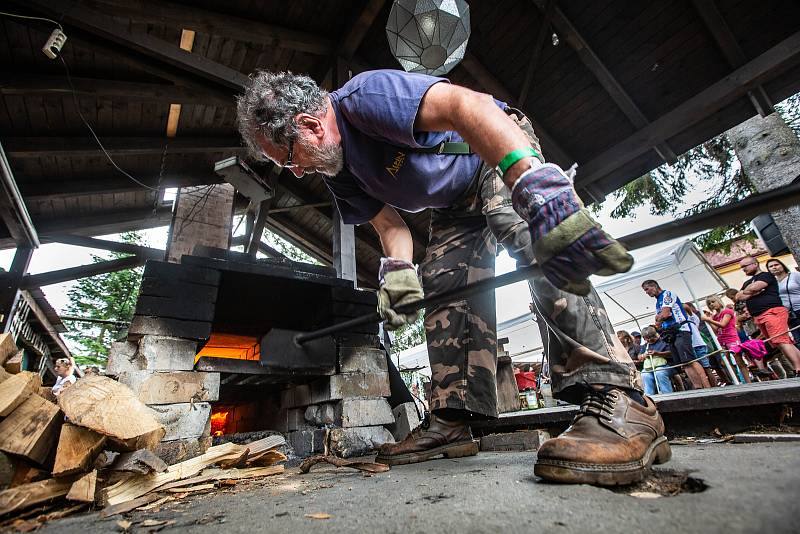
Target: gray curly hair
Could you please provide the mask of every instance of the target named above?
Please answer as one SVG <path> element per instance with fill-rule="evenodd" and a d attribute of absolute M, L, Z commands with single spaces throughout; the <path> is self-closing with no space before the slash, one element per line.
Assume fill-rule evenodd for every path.
<path fill-rule="evenodd" d="M 266 139 L 276 144 L 287 144 L 289 139 L 297 137 L 298 127 L 293 118 L 299 113 L 307 113 L 322 117 L 327 109 L 326 97 L 329 93 L 319 87 L 313 79 L 304 75 L 296 75 L 289 72 L 275 73 L 259 70 L 252 74 L 243 94 L 237 98 L 237 119 L 239 131 L 252 157 L 259 160 L 265 159 L 261 149 L 256 140 L 258 134 L 264 135 Z"/>

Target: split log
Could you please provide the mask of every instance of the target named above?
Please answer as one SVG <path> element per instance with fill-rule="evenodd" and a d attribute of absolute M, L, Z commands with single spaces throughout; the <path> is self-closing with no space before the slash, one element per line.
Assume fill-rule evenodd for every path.
<path fill-rule="evenodd" d="M 83 476 L 73 483 L 69 491 L 66 496 L 67 500 L 89 503 L 93 503 L 95 500 L 95 496 L 97 480 L 97 470 L 94 470 Z"/>
<path fill-rule="evenodd" d="M 60 426 L 63 421 L 63 417 L 58 407 L 34 394 L 29 397 L 0 424 L 0 450 L 23 457 L 41 465 L 47 463 L 54 445 L 57 443 L 57 438 Z"/>
<path fill-rule="evenodd" d="M 39 387 L 37 392 L 39 396 L 50 402 L 57 404 L 57 398 L 53 392 L 51 387 Z"/>
<path fill-rule="evenodd" d="M 9 357 L 17 353 L 18 349 L 11 333 L 2 333 L 0 336 L 0 365 L 4 365 Z"/>
<path fill-rule="evenodd" d="M 49 472 L 39 468 L 28 462 L 22 459 L 17 458 L 14 460 L 15 466 L 14 474 L 9 487 L 15 487 L 51 478 Z"/>
<path fill-rule="evenodd" d="M 135 476 L 104 489 L 104 499 L 107 505 L 112 506 L 135 499 L 157 489 L 166 484 L 194 476 L 207 467 L 217 463 L 239 458 L 247 447 L 231 443 L 227 443 L 222 445 L 211 447 L 202 455 L 168 467 L 167 472 L 150 475 Z"/>
<path fill-rule="evenodd" d="M 257 467 L 238 469 L 207 469 L 199 476 L 166 484 L 159 488 L 158 491 L 163 491 L 177 489 L 187 486 L 191 486 L 211 481 L 217 482 L 223 480 L 241 480 L 268 476 L 283 473 L 285 468 L 282 464 L 277 466 Z"/>
<path fill-rule="evenodd" d="M 22 367 L 23 351 L 19 351 L 13 355 L 8 358 L 5 362 L 3 366 L 5 371 L 12 374 L 17 374 L 22 371 Z"/>
<path fill-rule="evenodd" d="M 57 479 L 53 479 L 55 478 L 23 485 L 0 492 L 0 516 L 21 510 L 42 503 L 63 497 L 69 492 L 74 480 L 69 478 Z"/>
<path fill-rule="evenodd" d="M 94 465 L 94 469 L 103 469 L 111 466 L 118 457 L 120 453 L 118 452 L 105 450 L 100 453 L 95 460 Z"/>
<path fill-rule="evenodd" d="M 161 473 L 166 471 L 168 467 L 166 463 L 151 451 L 146 449 L 141 449 L 134 452 L 121 454 L 111 466 L 110 469 L 117 471 L 125 471 L 140 474 Z"/>
<path fill-rule="evenodd" d="M 41 379 L 39 375 L 35 373 L 25 371 L 15 375 L 11 375 L 8 379 L 0 383 L 0 416 L 4 417 L 7 416 L 30 396 L 37 392 L 41 384 Z"/>
<path fill-rule="evenodd" d="M 129 388 L 109 378 L 100 376 L 87 376 L 64 391 L 59 397 L 59 405 L 72 423 L 89 428 L 108 437 L 122 449 L 130 451 L 144 448 L 153 450 L 165 434 L 165 430 L 157 421 L 147 406 L 137 399 Z"/>
<path fill-rule="evenodd" d="M 107 440 L 105 436 L 87 428 L 77 426 L 66 422 L 61 429 L 53 472 L 55 478 L 88 471 Z"/>
<path fill-rule="evenodd" d="M 0 383 L 4 382 L 6 380 L 12 376 L 11 374 L 6 371 L 4 367 L 0 367 Z"/>

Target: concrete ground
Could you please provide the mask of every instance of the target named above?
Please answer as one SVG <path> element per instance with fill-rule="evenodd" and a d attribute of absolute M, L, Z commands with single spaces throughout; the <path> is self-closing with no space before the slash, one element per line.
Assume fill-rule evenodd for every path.
<path fill-rule="evenodd" d="M 352 470 L 318 466 L 307 476 L 289 468 L 286 474 L 165 504 L 160 510 L 133 513 L 101 520 L 93 513 L 50 522 L 41 532 L 56 534 L 120 531 L 117 521 L 124 518 L 132 522 L 131 532 L 152 532 L 145 519 L 175 521 L 162 530 L 205 533 L 302 532 L 460 533 L 469 532 L 605 532 L 678 533 L 799 532 L 797 507 L 800 496 L 800 443 L 744 444 L 715 443 L 709 444 L 673 445 L 673 461 L 658 468 L 690 472 L 695 487 L 709 486 L 703 492 L 656 498 L 636 497 L 596 487 L 556 485 L 540 482 L 532 475 L 533 453 L 481 453 L 476 457 L 453 460 L 440 460 L 393 468 L 390 472 L 368 476 Z M 330 514 L 328 519 L 309 519 L 310 514 Z M 652 493 L 653 487 L 637 488 Z"/>

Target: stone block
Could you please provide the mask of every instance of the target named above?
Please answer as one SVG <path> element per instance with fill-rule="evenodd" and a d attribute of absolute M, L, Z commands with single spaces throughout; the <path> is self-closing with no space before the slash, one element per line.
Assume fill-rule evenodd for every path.
<path fill-rule="evenodd" d="M 480 451 L 536 451 L 545 440 L 550 439 L 549 433 L 542 430 L 522 430 L 516 432 L 492 434 L 481 437 L 480 442 Z"/>
<path fill-rule="evenodd" d="M 350 398 L 344 399 L 336 404 L 336 416 L 335 425 L 346 428 L 353 427 L 359 427 L 374 426 L 394 423 L 394 416 L 391 408 L 387 400 L 382 398 Z"/>
<path fill-rule="evenodd" d="M 304 407 L 312 403 L 311 398 L 311 386 L 307 384 L 297 385 L 281 391 L 281 408 L 289 409 L 292 408 Z"/>
<path fill-rule="evenodd" d="M 168 441 L 180 439 L 204 437 L 210 433 L 210 417 L 211 407 L 209 402 L 202 402 L 198 403 L 184 403 L 165 405 L 155 405 L 150 407 L 158 421 L 164 426 L 166 433 L 163 440 Z"/>
<path fill-rule="evenodd" d="M 109 351 L 108 359 L 105 374 L 117 376 L 123 373 L 139 371 L 143 369 L 141 362 L 137 357 L 138 348 L 138 344 L 134 342 L 123 341 L 112 342 Z"/>
<path fill-rule="evenodd" d="M 421 423 L 418 411 L 414 402 L 409 402 L 396 406 L 393 410 L 393 415 L 395 420 L 394 424 L 388 427 L 397 442 L 402 441 L 413 430 Z"/>
<path fill-rule="evenodd" d="M 140 339 L 139 344 L 138 356 L 142 363 L 143 368 L 149 370 L 168 370 L 172 371 L 193 370 L 197 351 L 197 341 L 187 339 L 163 336 L 145 335 Z"/>
<path fill-rule="evenodd" d="M 318 429 L 314 430 L 301 430 L 287 433 L 286 436 L 287 443 L 291 449 L 291 451 L 295 456 L 303 458 L 316 454 L 321 454 L 325 452 L 325 440 L 327 429 Z"/>
<path fill-rule="evenodd" d="M 336 416 L 336 405 L 333 403 L 324 403 L 322 404 L 308 406 L 305 411 L 305 420 L 310 424 L 316 426 L 331 426 L 335 424 Z"/>
<path fill-rule="evenodd" d="M 389 397 L 390 391 L 388 373 L 351 373 L 347 374 L 339 374 L 319 379 L 311 384 L 311 400 L 313 404 L 352 397 Z"/>
<path fill-rule="evenodd" d="M 340 372 L 345 373 L 377 373 L 388 372 L 387 357 L 385 351 L 379 348 L 361 347 L 340 347 Z"/>
<path fill-rule="evenodd" d="M 387 429 L 382 426 L 372 426 L 368 427 L 342 428 L 331 429 L 329 435 L 329 451 L 334 454 L 343 458 L 366 455 L 372 452 L 381 445 L 394 442 L 394 439 Z"/>
<path fill-rule="evenodd" d="M 219 397 L 220 377 L 219 373 L 212 373 L 189 371 L 180 371 L 154 372 L 145 370 L 121 373 L 118 378 L 120 382 L 130 387 L 141 401 L 149 405 L 212 401 L 216 401 Z"/>
<path fill-rule="evenodd" d="M 314 429 L 311 425 L 306 422 L 305 415 L 306 410 L 302 408 L 287 409 L 287 431 L 308 430 Z"/>
<path fill-rule="evenodd" d="M 204 453 L 211 445 L 212 438 L 209 436 L 206 437 L 182 439 L 170 441 L 163 441 L 158 444 L 154 452 L 169 465 L 171 465 L 196 457 Z"/>

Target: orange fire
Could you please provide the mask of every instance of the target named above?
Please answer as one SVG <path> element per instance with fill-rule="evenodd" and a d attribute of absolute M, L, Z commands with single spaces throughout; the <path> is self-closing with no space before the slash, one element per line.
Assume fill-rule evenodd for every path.
<path fill-rule="evenodd" d="M 225 432 L 225 430 L 229 413 L 228 411 L 219 411 L 221 412 L 212 413 L 211 418 L 211 432 L 213 436 L 222 436 Z"/>
<path fill-rule="evenodd" d="M 256 361 L 260 360 L 260 343 L 258 339 L 254 337 L 234 335 L 230 334 L 212 333 L 209 340 L 201 351 L 195 356 L 195 363 L 201 357 L 229 358 L 233 359 L 252 360 Z"/>

